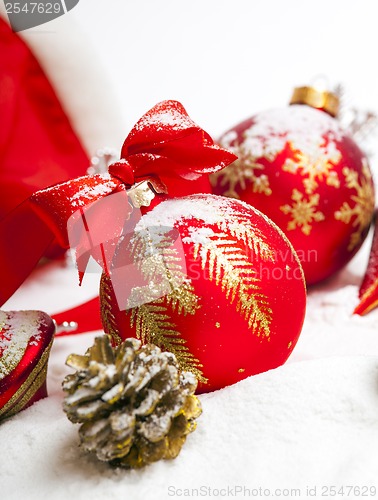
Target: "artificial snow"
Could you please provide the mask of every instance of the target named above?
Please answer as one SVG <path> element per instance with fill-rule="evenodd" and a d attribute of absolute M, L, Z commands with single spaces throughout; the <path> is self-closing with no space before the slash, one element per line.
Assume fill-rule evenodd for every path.
<path fill-rule="evenodd" d="M 41 338 L 41 334 L 40 329 L 42 324 L 46 324 L 44 316 L 40 311 L 23 311 L 19 313 L 0 311 L 0 326 L 2 334 L 0 338 L 0 381 L 10 373 L 10 367 L 18 365 L 22 358 L 28 345 L 37 345 Z"/>
<path fill-rule="evenodd" d="M 73 371 L 63 363 L 70 352 L 84 354 L 98 332 L 57 338 L 53 344 L 48 373 L 48 397 L 0 425 L 0 437 L 3 452 L 0 456 L 1 500 L 24 499 L 33 500 L 48 499 L 103 500 L 125 498 L 135 500 L 164 499 L 188 495 L 195 497 L 201 492 L 207 496 L 220 496 L 220 492 L 239 492 L 239 497 L 257 496 L 259 487 L 272 494 L 278 489 L 301 491 L 301 495 L 293 493 L 291 497 L 306 498 L 307 488 L 317 488 L 315 497 L 321 498 L 322 486 L 333 485 L 377 486 L 378 454 L 378 346 L 377 337 L 378 309 L 365 317 L 351 316 L 358 301 L 358 287 L 366 265 L 371 238 L 357 256 L 342 272 L 326 282 L 310 289 L 305 324 L 298 343 L 286 365 L 250 378 L 216 392 L 200 396 L 204 413 L 198 418 L 198 428 L 188 439 L 177 459 L 159 462 L 138 471 L 114 469 L 86 454 L 79 448 L 78 426 L 70 423 L 63 412 L 61 383 L 65 375 Z M 7 309 L 16 309 L 25 306 L 53 311 L 69 307 L 75 297 L 78 303 L 96 290 L 95 280 L 89 280 L 84 290 L 76 286 L 76 276 L 61 264 L 55 263 L 38 270 L 33 275 L 7 304 Z"/>
<path fill-rule="evenodd" d="M 378 455 L 378 356 L 323 359 L 294 363 L 247 379 L 235 385 L 200 397 L 204 413 L 198 420 L 198 429 L 189 436 L 177 460 L 159 462 L 138 471 L 114 469 L 83 453 L 78 446 L 78 427 L 68 421 L 61 408 L 62 396 L 57 385 L 53 384 L 51 396 L 1 425 L 1 439 L 3 452 L 0 457 L 0 471 L 3 499 L 66 499 L 72 497 L 76 500 L 129 498 L 133 500 L 166 499 L 173 490 L 209 488 L 213 490 L 239 486 L 251 489 L 260 487 L 273 491 L 277 489 L 301 489 L 304 493 L 307 487 L 339 484 L 374 485 L 377 477 Z"/>
<path fill-rule="evenodd" d="M 324 112 L 302 105 L 294 105 L 287 108 L 266 110 L 257 114 L 253 117 L 253 123 L 245 130 L 243 145 L 246 154 L 250 154 L 255 158 L 266 155 L 274 157 L 283 150 L 287 142 L 291 143 L 295 149 L 310 157 L 322 155 L 333 159 L 333 162 L 338 162 L 340 158 L 340 153 L 335 143 L 341 140 L 345 135 L 337 121 Z M 236 132 L 231 130 L 220 139 L 223 147 L 232 149 L 231 144 L 236 138 Z M 327 135 L 327 142 L 323 137 Z"/>

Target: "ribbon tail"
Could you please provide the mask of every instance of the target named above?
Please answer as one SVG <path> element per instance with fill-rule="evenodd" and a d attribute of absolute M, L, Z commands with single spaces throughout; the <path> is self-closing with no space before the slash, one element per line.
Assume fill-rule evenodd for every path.
<path fill-rule="evenodd" d="M 71 331 L 68 327 L 66 331 L 61 327 L 61 329 L 57 336 L 63 336 L 82 333 L 104 329 L 103 328 L 100 315 L 100 301 L 98 296 L 72 309 L 71 309 L 52 315 L 58 326 L 58 327 L 67 321 L 68 324 L 72 322 L 77 323 L 77 328 Z"/>
<path fill-rule="evenodd" d="M 76 266 L 78 271 L 79 281 L 79 286 L 83 285 L 82 284 L 87 267 L 89 261 L 91 256 L 89 252 L 87 252 L 84 254 L 80 256 L 79 257 L 76 249 Z"/>
<path fill-rule="evenodd" d="M 378 280 L 376 280 L 361 298 L 359 303 L 354 310 L 353 314 L 357 314 L 361 316 L 367 314 L 378 306 Z"/>
<path fill-rule="evenodd" d="M 378 218 L 376 213 L 375 227 L 372 245 L 370 253 L 368 265 L 359 292 L 360 301 L 354 311 L 354 314 L 364 315 L 378 307 Z"/>
<path fill-rule="evenodd" d="M 29 275 L 54 239 L 53 233 L 35 212 L 29 200 L 26 200 L 3 218 L 0 222 L 0 233 L 4 243 L 0 247 L 0 273 L 1 277 L 0 294 L 0 306 L 2 306 L 15 292 Z"/>

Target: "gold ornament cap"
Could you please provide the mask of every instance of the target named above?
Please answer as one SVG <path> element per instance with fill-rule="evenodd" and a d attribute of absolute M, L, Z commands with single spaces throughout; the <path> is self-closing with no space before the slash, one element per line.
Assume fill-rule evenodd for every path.
<path fill-rule="evenodd" d="M 290 104 L 305 104 L 317 109 L 323 110 L 335 118 L 338 114 L 340 105 L 340 101 L 337 95 L 329 91 L 321 90 L 308 86 L 302 87 L 296 87 L 293 92 L 290 102 Z"/>

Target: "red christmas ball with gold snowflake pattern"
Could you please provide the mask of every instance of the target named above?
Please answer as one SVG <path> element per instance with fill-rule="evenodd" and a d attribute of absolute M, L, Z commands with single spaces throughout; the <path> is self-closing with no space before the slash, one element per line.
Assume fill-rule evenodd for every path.
<path fill-rule="evenodd" d="M 176 355 L 182 369 L 191 371 L 198 377 L 200 393 L 215 390 L 250 376 L 279 366 L 285 362 L 295 346 L 303 324 L 306 300 L 304 277 L 300 263 L 287 238 L 269 219 L 250 206 L 238 200 L 203 194 L 164 201 L 142 217 L 131 236 L 121 242 L 115 261 L 115 272 L 110 277 L 103 275 L 101 286 L 102 319 L 106 332 L 111 334 L 116 343 L 131 336 L 141 339 L 143 343 L 151 342 Z"/>
<path fill-rule="evenodd" d="M 264 111 L 242 122 L 224 134 L 219 141 L 221 145 L 233 151 L 239 158 L 234 163 L 212 176 L 213 193 L 240 199 L 250 204 L 271 218 L 285 233 L 293 245 L 301 261 L 308 284 L 316 283 L 330 276 L 345 265 L 359 249 L 367 234 L 374 208 L 374 187 L 367 159 L 355 142 L 341 127 L 336 119 L 325 111 L 305 104 L 296 104 L 286 108 Z M 307 102 L 306 98 L 295 102 Z M 322 93 L 317 93 L 316 97 L 322 97 Z M 315 103 L 320 109 L 322 104 Z"/>

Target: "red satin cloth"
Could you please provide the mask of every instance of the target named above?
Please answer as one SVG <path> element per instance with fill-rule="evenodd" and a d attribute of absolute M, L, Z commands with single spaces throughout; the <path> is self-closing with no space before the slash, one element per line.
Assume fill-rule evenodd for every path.
<path fill-rule="evenodd" d="M 18 35 L 12 31 L 6 22 L 0 16 L 0 218 L 16 207 L 34 192 L 47 186 L 85 174 L 89 164 L 89 159 L 52 87 L 37 60 L 28 47 Z M 19 228 L 24 229 L 27 225 L 25 221 Z"/>
<path fill-rule="evenodd" d="M 90 255 L 102 265 L 104 271 L 108 273 L 117 240 L 125 228 L 130 232 L 140 216 L 140 211 L 131 208 L 127 200 L 127 190 L 134 184 L 147 179 L 156 180 L 163 185 L 168 196 L 175 197 L 198 192 L 198 181 L 202 175 L 217 171 L 237 159 L 234 154 L 215 145 L 209 135 L 191 120 L 183 106 L 178 101 L 163 101 L 155 106 L 140 119 L 126 139 L 122 149 L 121 160 L 109 167 L 109 174 L 85 176 L 38 191 L 0 221 L 0 233 L 5 239 L 6 244 L 0 248 L 0 269 L 3 279 L 0 289 L 0 303 L 4 303 L 14 292 L 29 274 L 51 240 L 56 237 L 61 245 L 67 248 L 69 243 L 68 225 L 73 221 L 76 245 L 76 257 L 81 280 Z M 108 202 L 110 195 L 120 195 L 115 203 Z M 29 221 L 26 229 L 22 224 L 22 220 Z M 67 315 L 66 321 L 74 320 Z"/>

